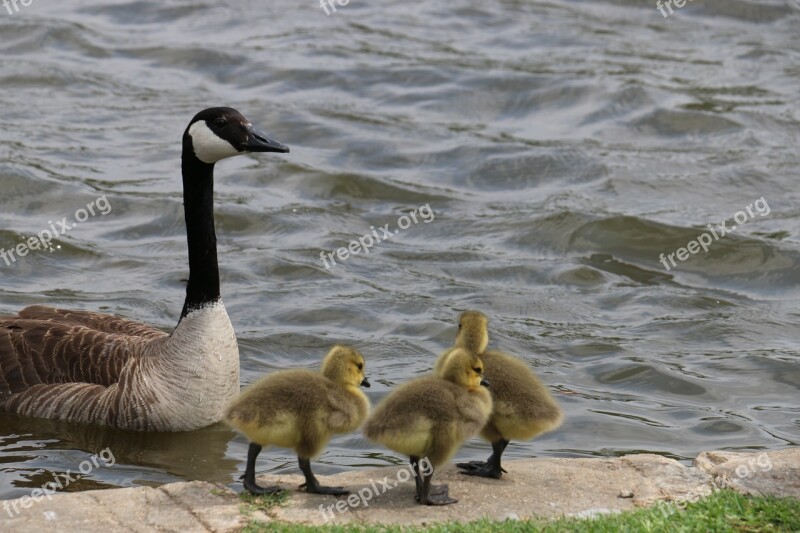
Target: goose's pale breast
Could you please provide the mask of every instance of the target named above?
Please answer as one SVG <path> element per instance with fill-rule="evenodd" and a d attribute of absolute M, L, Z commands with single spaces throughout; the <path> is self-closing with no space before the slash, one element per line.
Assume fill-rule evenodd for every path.
<path fill-rule="evenodd" d="M 220 421 L 225 407 L 239 392 L 239 353 L 235 333 L 222 301 L 220 301 L 189 314 L 183 319 L 169 338 L 165 339 L 162 345 L 154 344 L 151 351 L 144 357 L 145 369 L 134 381 L 134 386 L 140 389 L 142 398 L 150 397 L 157 403 L 150 414 L 153 423 L 166 426 L 170 430 L 189 430 L 207 426 Z"/>

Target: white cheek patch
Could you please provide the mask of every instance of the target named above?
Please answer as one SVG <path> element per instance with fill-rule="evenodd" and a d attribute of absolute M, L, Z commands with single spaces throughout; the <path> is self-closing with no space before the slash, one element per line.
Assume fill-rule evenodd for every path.
<path fill-rule="evenodd" d="M 212 164 L 222 159 L 238 155 L 242 153 L 238 151 L 227 141 L 216 135 L 207 125 L 205 121 L 201 120 L 191 125 L 188 132 L 191 137 L 195 155 L 202 161 L 208 164 Z"/>

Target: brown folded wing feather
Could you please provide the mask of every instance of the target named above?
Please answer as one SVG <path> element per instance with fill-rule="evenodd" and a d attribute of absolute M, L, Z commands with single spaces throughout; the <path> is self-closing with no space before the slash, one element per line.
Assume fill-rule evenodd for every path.
<path fill-rule="evenodd" d="M 18 313 L 19 318 L 55 322 L 65 325 L 69 324 L 86 327 L 93 330 L 101 332 L 148 338 L 156 338 L 164 336 L 164 332 L 146 324 L 121 317 L 107 314 L 85 311 L 66 310 L 43 306 L 28 306 Z M 1 323 L 5 319 L 0 319 Z"/>
<path fill-rule="evenodd" d="M 88 312 L 63 310 L 40 306 L 32 306 L 21 311 L 17 317 L 0 318 L 0 409 L 14 395 L 25 391 L 35 386 L 74 383 L 106 387 L 119 381 L 120 371 L 132 355 L 138 355 L 147 341 L 165 337 L 166 333 L 146 325 L 114 316 Z"/>

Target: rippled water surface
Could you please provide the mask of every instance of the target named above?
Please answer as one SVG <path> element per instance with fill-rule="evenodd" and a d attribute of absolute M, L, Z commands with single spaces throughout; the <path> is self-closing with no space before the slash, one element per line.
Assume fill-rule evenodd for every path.
<path fill-rule="evenodd" d="M 180 178 L 180 136 L 194 112 L 213 105 L 233 105 L 293 152 L 241 157 L 217 165 L 216 207 L 223 295 L 240 343 L 243 384 L 273 369 L 315 366 L 332 342 L 352 343 L 365 353 L 375 402 L 393 385 L 427 371 L 438 353 L 453 342 L 457 312 L 474 307 L 489 314 L 493 346 L 524 356 L 553 390 L 567 414 L 562 429 L 530 443 L 512 443 L 508 457 L 601 456 L 644 450 L 686 460 L 706 449 L 775 449 L 797 444 L 800 425 L 798 314 L 800 241 L 800 7 L 797 2 L 756 0 L 696 0 L 665 19 L 650 0 L 565 1 L 517 0 L 402 2 L 352 0 L 327 16 L 315 0 L 162 1 L 37 0 L 12 15 L 0 9 L 0 248 L 9 249 L 104 194 L 112 210 L 76 226 L 47 252 L 35 251 L 8 266 L 0 260 L 0 312 L 10 314 L 34 302 L 110 312 L 171 329 L 181 311 L 187 267 Z M 146 435 L 0 415 L 0 497 L 22 496 L 108 446 L 117 464 L 97 469 L 67 490 L 203 479 L 232 483 L 243 468 L 246 442 L 222 425 L 191 433 Z M 336 438 L 315 467 L 320 474 L 384 464 L 401 458 L 353 434 Z M 326 269 L 319 252 L 331 251 L 426 204 L 434 213 L 363 254 Z M 736 230 L 667 271 L 659 260 L 741 211 Z M 263 453 L 260 472 L 297 472 L 295 458 L 285 449 Z M 474 439 L 458 457 L 482 458 L 490 448 Z"/>

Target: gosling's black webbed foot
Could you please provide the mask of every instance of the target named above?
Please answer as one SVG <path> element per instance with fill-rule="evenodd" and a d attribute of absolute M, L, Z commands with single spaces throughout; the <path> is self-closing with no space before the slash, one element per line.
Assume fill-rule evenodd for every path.
<path fill-rule="evenodd" d="M 305 489 L 306 492 L 315 494 L 334 495 L 338 496 L 341 495 L 346 495 L 350 494 L 350 491 L 345 489 L 342 487 L 328 487 L 322 486 L 317 483 L 314 484 L 304 483 L 298 488 Z"/>
<path fill-rule="evenodd" d="M 457 468 L 464 470 L 472 470 L 477 469 L 484 468 L 488 465 L 488 461 L 470 461 L 468 462 L 456 463 Z"/>
<path fill-rule="evenodd" d="M 449 486 L 446 484 L 440 484 L 438 485 L 431 485 L 429 490 L 431 495 L 443 495 L 447 496 L 449 493 Z M 420 501 L 419 493 L 415 497 L 416 502 Z"/>
<path fill-rule="evenodd" d="M 264 495 L 270 495 L 279 493 L 283 491 L 282 487 L 276 486 L 264 487 L 260 486 L 254 481 L 244 478 L 243 483 L 244 488 L 250 493 L 257 496 Z"/>
<path fill-rule="evenodd" d="M 500 439 L 492 443 L 493 452 L 486 462 L 476 461 L 472 461 L 464 463 L 458 463 L 457 466 L 462 471 L 460 473 L 466 475 L 490 478 L 495 479 L 500 479 L 503 473 L 508 473 L 501 465 L 501 458 L 504 451 L 510 442 L 504 439 Z"/>
<path fill-rule="evenodd" d="M 262 487 L 257 484 L 255 478 L 255 462 L 263 446 L 250 442 L 248 450 L 247 462 L 245 472 L 240 478 L 243 482 L 244 489 L 254 495 L 262 495 L 275 494 L 284 490 L 277 486 L 266 487 Z"/>
<path fill-rule="evenodd" d="M 430 485 L 430 495 L 449 495 L 449 486 L 446 484 L 440 484 L 438 485 Z"/>
<path fill-rule="evenodd" d="M 310 461 L 306 458 L 298 458 L 300 467 L 305 476 L 306 482 L 300 485 L 300 489 L 305 489 L 308 493 L 332 495 L 336 495 L 337 496 L 350 494 L 350 492 L 342 487 L 327 487 L 321 486 L 311 470 L 310 465 Z"/>
<path fill-rule="evenodd" d="M 449 488 L 447 484 L 433 485 L 431 482 L 433 474 L 431 470 L 430 474 L 423 476 L 418 503 L 426 505 L 437 505 L 435 506 L 447 505 L 457 503 L 457 500 L 449 497 Z"/>
<path fill-rule="evenodd" d="M 426 505 L 437 506 L 441 506 L 446 505 L 453 504 L 459 501 L 453 498 L 452 498 L 447 494 L 429 494 L 425 501 L 419 502 Z"/>
<path fill-rule="evenodd" d="M 491 468 L 493 463 L 493 459 L 485 461 L 472 461 L 455 464 L 460 470 L 467 471 L 482 470 Z M 500 467 L 500 471 L 503 473 L 508 473 L 504 468 Z M 466 473 L 465 471 L 460 473 Z"/>
<path fill-rule="evenodd" d="M 500 479 L 505 471 L 504 469 L 491 463 L 486 463 L 479 467 L 472 467 L 468 469 L 463 469 L 459 472 L 464 475 L 496 479 Z"/>

